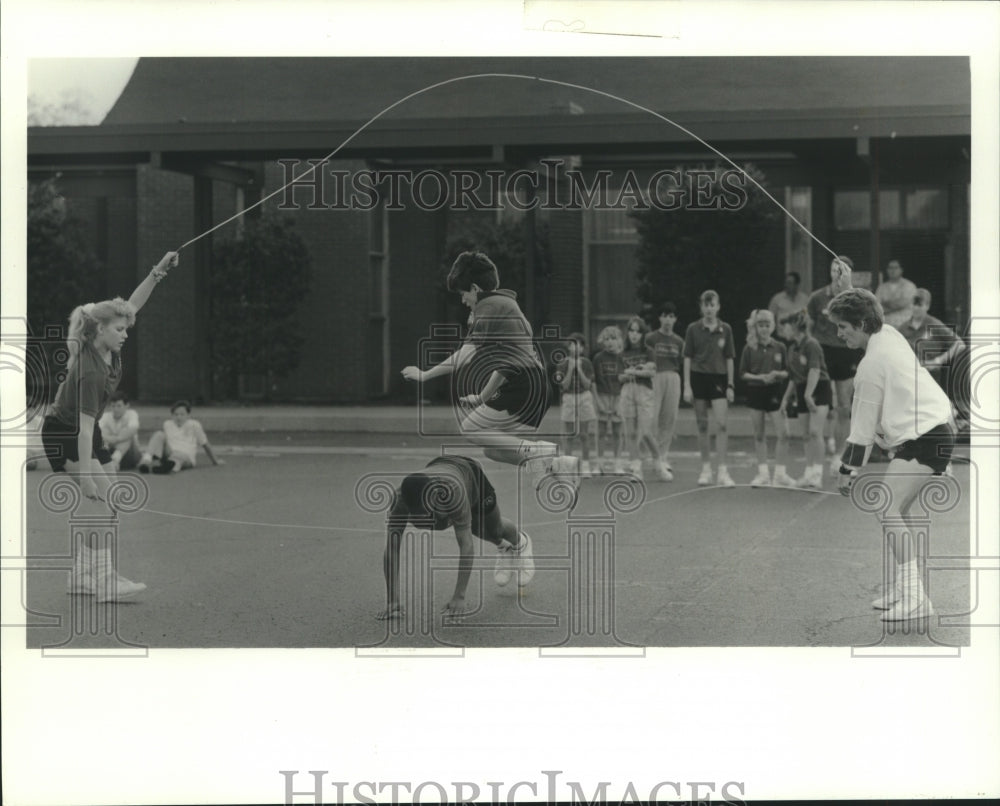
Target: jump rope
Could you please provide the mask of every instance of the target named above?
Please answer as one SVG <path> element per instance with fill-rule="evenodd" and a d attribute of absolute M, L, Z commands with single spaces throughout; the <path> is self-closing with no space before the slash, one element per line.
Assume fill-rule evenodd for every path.
<path fill-rule="evenodd" d="M 664 115 L 638 103 L 606 91 L 566 81 L 522 74 L 500 73 L 480 73 L 454 77 L 428 85 L 397 100 L 384 108 L 360 126 L 320 161 L 312 163 L 310 168 L 256 202 L 185 242 L 174 251 L 178 252 L 261 206 L 293 185 L 311 177 L 319 167 L 329 162 L 352 141 L 376 122 L 396 108 L 425 93 L 462 81 L 496 78 L 532 81 L 579 90 L 611 99 L 650 115 L 672 126 L 699 143 L 730 165 L 749 181 L 773 203 L 807 235 L 835 259 L 839 256 L 803 224 L 762 185 L 725 154 L 682 125 Z M 142 511 L 152 514 L 239 525 L 329 531 L 371 532 L 375 530 L 334 527 L 248 522 L 164 512 L 144 508 Z M 646 503 L 656 503 L 691 493 L 714 489 L 707 487 L 685 491 L 652 500 Z M 548 521 L 525 525 L 531 527 L 554 524 L 562 521 Z M 832 492 L 801 490 L 813 494 L 838 495 Z"/>

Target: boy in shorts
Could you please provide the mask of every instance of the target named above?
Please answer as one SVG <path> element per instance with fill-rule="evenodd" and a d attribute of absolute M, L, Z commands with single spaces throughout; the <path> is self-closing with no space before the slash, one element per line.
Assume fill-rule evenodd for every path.
<path fill-rule="evenodd" d="M 481 385 L 477 393 L 463 395 L 459 402 L 470 409 L 460 423 L 461 433 L 472 443 L 484 448 L 485 455 L 496 461 L 511 464 L 529 463 L 528 470 L 549 470 L 559 449 L 556 443 L 524 439 L 520 434 L 534 433 L 541 423 L 549 406 L 548 383 L 543 363 L 534 344 L 531 326 L 517 304 L 515 292 L 500 288 L 497 268 L 483 252 L 463 252 L 456 259 L 447 277 L 447 289 L 460 294 L 463 303 L 472 310 L 470 332 L 462 347 L 438 365 L 426 370 L 410 365 L 401 370 L 404 378 L 419 382 L 460 371 L 459 388 L 467 384 Z"/>
<path fill-rule="evenodd" d="M 591 389 L 595 378 L 593 365 L 585 355 L 586 346 L 583 334 L 576 332 L 568 337 L 566 359 L 557 365 L 555 379 L 562 391 L 560 418 L 563 426 L 563 451 L 569 456 L 572 451 L 572 443 L 579 439 L 581 453 L 580 472 L 587 475 L 590 471 L 589 463 L 592 434 L 597 418 Z"/>
<path fill-rule="evenodd" d="M 404 614 L 399 595 L 399 560 L 401 539 L 408 524 L 435 530 L 454 527 L 460 554 L 458 575 L 453 595 L 442 611 L 447 618 L 461 617 L 469 612 L 464 600 L 474 560 L 473 536 L 495 545 L 498 553 L 494 574 L 495 584 L 504 588 L 516 574 L 519 586 L 525 586 L 535 574 L 530 538 L 510 521 L 501 517 L 495 490 L 478 462 L 465 456 L 448 455 L 433 458 L 424 469 L 406 476 L 396 491 L 388 520 L 383 565 L 386 588 L 386 608 L 375 615 L 378 620 L 397 618 Z"/>
<path fill-rule="evenodd" d="M 694 404 L 698 433 L 699 448 L 702 460 L 702 470 L 698 480 L 699 487 L 711 484 L 712 472 L 708 426 L 708 410 L 710 406 L 717 422 L 716 444 L 718 463 L 718 484 L 725 487 L 734 487 L 735 483 L 728 473 L 727 462 L 728 437 L 727 432 L 728 405 L 734 400 L 734 368 L 735 348 L 731 326 L 719 319 L 720 302 L 718 294 L 712 290 L 706 290 L 699 296 L 702 318 L 690 324 L 686 330 L 684 352 L 684 401 Z"/>
<path fill-rule="evenodd" d="M 179 400 L 171 408 L 171 419 L 164 421 L 163 428 L 152 435 L 138 466 L 141 473 L 165 474 L 195 467 L 199 447 L 204 449 L 214 466 L 223 465 L 224 461 L 216 456 L 200 422 L 190 417 L 191 405 L 187 400 Z"/>

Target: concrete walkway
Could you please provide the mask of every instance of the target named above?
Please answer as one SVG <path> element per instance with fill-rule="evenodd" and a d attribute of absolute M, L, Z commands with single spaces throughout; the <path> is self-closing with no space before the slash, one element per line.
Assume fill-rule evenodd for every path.
<path fill-rule="evenodd" d="M 199 420 L 209 435 L 215 432 L 249 432 L 290 431 L 355 433 L 448 435 L 458 433 L 455 410 L 443 405 L 407 406 L 272 405 L 248 406 L 205 405 L 194 408 L 192 416 Z M 156 429 L 169 416 L 169 405 L 136 404 L 132 407 L 139 413 L 142 433 L 146 434 Z M 749 408 L 735 406 L 730 409 L 728 427 L 730 435 L 736 437 L 752 437 Z M 694 409 L 682 407 L 679 411 L 675 435 L 680 438 L 697 436 Z M 558 405 L 548 411 L 541 430 L 552 435 L 561 431 Z M 793 435 L 799 434 L 801 419 L 791 421 Z"/>

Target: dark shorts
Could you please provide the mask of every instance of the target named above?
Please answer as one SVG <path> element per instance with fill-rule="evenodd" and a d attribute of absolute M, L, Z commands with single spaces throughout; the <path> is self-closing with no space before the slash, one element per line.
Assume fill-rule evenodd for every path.
<path fill-rule="evenodd" d="M 816 406 L 830 406 L 832 403 L 832 387 L 830 381 L 821 379 L 817 383 L 813 393 L 813 401 Z M 806 384 L 796 384 L 797 411 L 800 413 L 810 413 L 805 400 L 805 394 Z"/>
<path fill-rule="evenodd" d="M 549 384 L 544 371 L 541 367 L 520 368 L 515 374 L 509 376 L 496 395 L 490 401 L 485 401 L 485 405 L 492 409 L 506 412 L 512 416 L 515 421 L 536 429 L 542 422 L 550 404 Z"/>
<path fill-rule="evenodd" d="M 913 440 L 908 441 L 893 449 L 894 458 L 906 460 L 916 459 L 920 464 L 931 468 L 935 475 L 941 475 L 945 470 L 951 459 L 956 440 L 956 430 L 949 422 L 938 426 Z"/>
<path fill-rule="evenodd" d="M 494 488 L 478 461 L 461 455 L 447 455 L 433 458 L 427 465 L 427 471 L 437 465 L 445 465 L 456 468 L 465 481 L 466 492 L 469 497 L 473 534 L 479 536 L 484 534 L 487 522 L 497 509 L 497 496 Z"/>
<path fill-rule="evenodd" d="M 853 379 L 856 373 L 858 365 L 865 351 L 841 346 L 831 346 L 823 344 L 822 348 L 830 379 L 834 381 L 841 381 Z"/>
<path fill-rule="evenodd" d="M 749 408 L 765 412 L 778 411 L 786 387 L 785 384 L 769 384 L 765 385 L 747 385 L 747 403 Z"/>
<path fill-rule="evenodd" d="M 41 437 L 46 456 L 53 471 L 58 472 L 65 471 L 67 460 L 79 463 L 78 446 L 79 426 L 70 426 L 49 415 L 43 422 Z M 99 425 L 95 420 L 92 442 L 92 453 L 90 458 L 96 458 L 102 466 L 111 462 L 111 454 L 104 445 L 102 432 Z"/>
<path fill-rule="evenodd" d="M 690 375 L 692 395 L 694 399 L 703 400 L 712 400 L 726 397 L 726 392 L 728 384 L 728 379 L 726 374 L 701 373 L 692 371 Z"/>

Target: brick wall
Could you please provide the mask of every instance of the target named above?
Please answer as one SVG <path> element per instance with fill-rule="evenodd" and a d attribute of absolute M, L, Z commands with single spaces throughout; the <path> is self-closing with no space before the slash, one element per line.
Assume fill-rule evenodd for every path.
<path fill-rule="evenodd" d="M 138 397 L 145 402 L 170 402 L 181 397 L 197 397 L 196 352 L 202 348 L 195 339 L 195 278 L 190 249 L 181 253 L 179 266 L 159 285 L 137 318 L 138 348 Z M 189 176 L 140 164 L 137 168 L 136 280 L 141 280 L 165 252 L 176 249 L 194 235 L 193 179 Z"/>

